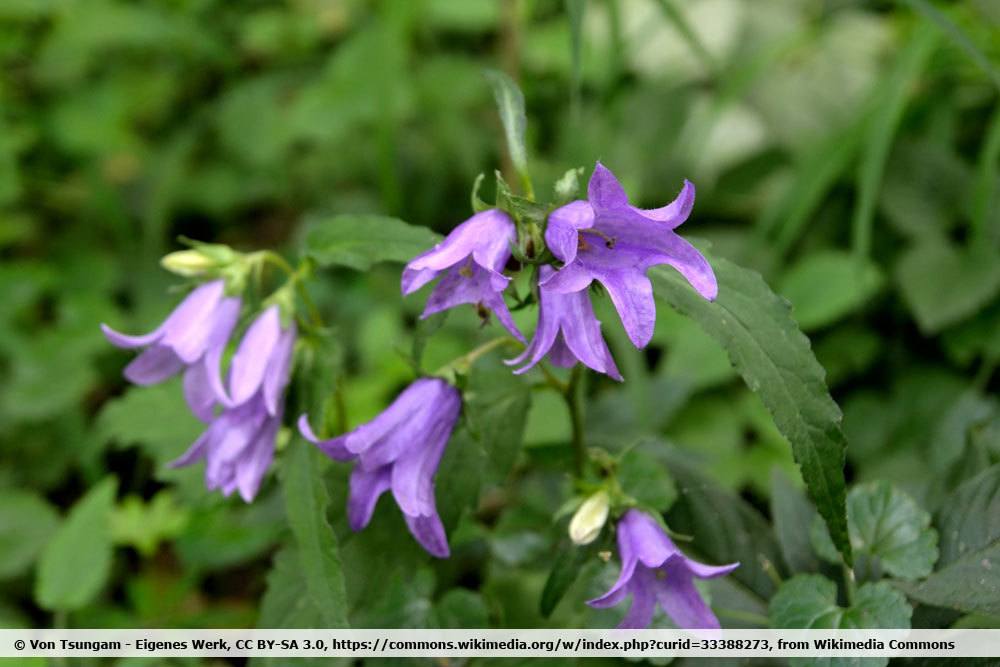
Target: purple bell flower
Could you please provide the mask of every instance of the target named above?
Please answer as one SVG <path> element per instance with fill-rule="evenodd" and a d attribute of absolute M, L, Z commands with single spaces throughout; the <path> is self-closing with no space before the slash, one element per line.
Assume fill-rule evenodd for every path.
<path fill-rule="evenodd" d="M 223 408 L 185 454 L 171 464 L 172 468 L 186 466 L 200 460 L 206 460 L 205 479 L 208 490 L 220 489 L 226 497 L 237 489 L 246 502 L 252 501 L 273 458 L 277 433 L 281 425 L 284 407 L 283 395 L 289 379 L 296 334 L 294 322 L 284 329 L 281 325 L 279 308 L 275 305 L 268 308 L 256 318 L 243 337 L 230 365 L 228 392 L 214 373 L 199 389 L 205 404 L 221 403 Z"/>
<path fill-rule="evenodd" d="M 505 213 L 496 209 L 490 209 L 476 214 L 458 226 L 440 243 L 430 250 L 416 257 L 407 264 L 402 275 L 401 288 L 404 296 L 414 292 L 446 271 L 444 276 L 431 293 L 421 317 L 425 318 L 435 313 L 463 304 L 475 304 L 491 310 L 510 333 L 523 342 L 524 338 L 514 323 L 502 295 L 511 279 L 502 273 L 511 253 L 510 245 L 516 240 L 516 228 L 510 217 Z"/>
<path fill-rule="evenodd" d="M 210 388 L 212 378 L 218 376 L 221 356 L 239 317 L 241 302 L 240 297 L 226 297 L 224 280 L 216 280 L 197 287 L 181 302 L 160 326 L 148 334 L 136 336 L 122 334 L 102 323 L 101 328 L 108 340 L 118 347 L 128 349 L 145 348 L 142 353 L 125 368 L 124 375 L 133 384 L 145 386 L 161 382 L 183 370 L 185 395 L 192 410 L 201 420 L 210 420 L 215 401 Z"/>
<path fill-rule="evenodd" d="M 739 563 L 717 566 L 709 566 L 690 559 L 683 555 L 653 518 L 637 509 L 630 509 L 622 517 L 617 526 L 617 539 L 622 567 L 617 581 L 606 594 L 588 602 L 591 607 L 604 608 L 615 606 L 631 594 L 632 602 L 629 610 L 618 628 L 623 629 L 647 628 L 651 623 L 657 602 L 679 629 L 719 630 L 720 624 L 693 584 L 693 578 L 707 579 L 725 575 L 737 568 Z"/>
<path fill-rule="evenodd" d="M 299 429 L 303 436 L 336 461 L 357 461 L 350 479 L 348 518 L 351 528 L 356 531 L 363 529 L 370 521 L 379 497 L 390 489 L 413 536 L 433 557 L 446 558 L 450 553 L 443 525 L 436 508 L 434 492 L 434 477 L 461 408 L 460 394 L 453 386 L 438 378 L 420 378 L 405 389 L 389 407 L 371 421 L 347 433 L 328 440 L 320 440 L 312 431 L 306 415 L 300 416 Z"/>
<path fill-rule="evenodd" d="M 715 275 L 707 260 L 689 243 L 672 231 L 687 219 L 694 204 L 694 186 L 686 180 L 681 192 L 673 202 L 661 208 L 645 210 L 631 206 L 621 185 L 610 171 L 598 161 L 588 187 L 588 201 L 574 201 L 552 212 L 549 217 L 545 237 L 548 247 L 565 265 L 541 284 L 552 291 L 570 293 L 581 291 L 596 279 L 606 288 L 632 343 L 641 349 L 651 340 L 655 323 L 655 308 L 651 284 L 645 273 L 652 265 L 669 264 L 679 271 L 704 298 L 713 301 L 719 291 Z"/>
<path fill-rule="evenodd" d="M 594 370 L 621 381 L 622 377 L 601 334 L 601 323 L 596 319 L 587 290 L 563 294 L 541 286 L 539 293 L 540 301 L 538 323 L 533 339 L 526 349 L 515 359 L 505 361 L 508 365 L 521 364 L 527 360 L 528 364 L 516 370 L 514 374 L 522 374 L 534 366 L 547 354 L 553 364 L 563 367 L 571 367 L 579 361 Z M 543 266 L 540 271 L 540 280 L 544 281 L 556 272 L 551 267 Z"/>

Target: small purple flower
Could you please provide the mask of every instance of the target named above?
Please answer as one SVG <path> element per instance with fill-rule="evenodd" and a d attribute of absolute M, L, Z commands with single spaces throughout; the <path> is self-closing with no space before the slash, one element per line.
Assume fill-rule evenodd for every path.
<path fill-rule="evenodd" d="M 672 231 L 687 219 L 694 204 L 694 186 L 687 181 L 678 197 L 668 205 L 657 209 L 643 210 L 630 205 L 622 187 L 611 172 L 598 161 L 588 187 L 588 201 L 574 201 L 552 212 L 549 217 L 545 237 L 548 247 L 565 265 L 542 283 L 548 289 L 564 293 L 580 292 L 596 279 L 607 289 L 631 341 L 641 349 L 651 340 L 655 323 L 655 308 L 651 284 L 645 273 L 652 265 L 669 264 L 679 271 L 704 298 L 712 300 L 717 296 L 718 286 L 713 270 L 704 257 L 689 243 Z"/>
<path fill-rule="evenodd" d="M 358 461 L 351 475 L 348 505 L 348 518 L 351 528 L 356 531 L 363 529 L 370 521 L 379 498 L 386 490 L 391 490 L 413 536 L 431 554 L 440 558 L 447 558 L 450 552 L 443 525 L 437 511 L 434 493 L 434 477 L 461 408 L 461 399 L 458 390 L 439 378 L 420 378 L 405 389 L 390 406 L 374 419 L 350 432 L 328 440 L 319 440 L 311 429 L 306 415 L 300 416 L 299 429 L 303 436 L 336 461 Z"/>
<path fill-rule="evenodd" d="M 212 376 L 218 376 L 220 359 L 229 338 L 238 320 L 241 304 L 240 297 L 226 297 L 224 280 L 216 280 L 197 287 L 182 301 L 159 327 L 146 335 L 132 336 L 119 333 L 105 324 L 101 325 L 103 333 L 112 344 L 125 349 L 145 348 L 143 352 L 125 368 L 124 375 L 132 383 L 145 386 L 161 382 L 185 369 L 184 385 L 185 395 L 192 410 L 201 420 L 210 420 L 215 401 L 209 388 Z"/>
<path fill-rule="evenodd" d="M 172 467 L 187 466 L 201 459 L 206 461 L 205 478 L 208 490 L 220 489 L 226 497 L 236 489 L 248 503 L 255 497 L 264 476 L 273 459 L 276 435 L 281 425 L 284 410 L 283 393 L 288 383 L 296 334 L 294 322 L 284 329 L 281 325 L 279 308 L 275 305 L 268 308 L 256 318 L 243 337 L 230 365 L 228 393 L 218 378 L 218 373 L 211 374 L 198 389 L 205 401 L 219 402 L 224 407 L 185 454 L 172 463 Z"/>
<path fill-rule="evenodd" d="M 510 244 L 516 240 L 516 228 L 509 216 L 500 210 L 490 209 L 476 214 L 458 226 L 440 243 L 430 250 L 416 257 L 407 264 L 402 275 L 401 288 L 404 295 L 410 294 L 434 279 L 443 271 L 447 271 L 428 299 L 422 318 L 462 304 L 473 304 L 490 309 L 509 332 L 523 342 L 524 338 L 514 323 L 502 295 L 511 279 L 502 273 L 511 253 Z"/>
<path fill-rule="evenodd" d="M 528 361 L 527 365 L 513 372 L 519 374 L 526 372 L 535 365 L 547 354 L 554 365 L 571 368 L 578 360 L 599 373 L 605 373 L 617 380 L 623 380 L 601 334 L 601 323 L 595 317 L 587 290 L 563 294 L 541 286 L 539 292 L 540 301 L 538 323 L 533 339 L 526 349 L 516 358 L 504 362 L 511 365 Z M 544 281 L 556 272 L 551 267 L 543 266 L 540 271 L 540 280 Z"/>
<path fill-rule="evenodd" d="M 605 595 L 588 602 L 591 607 L 604 608 L 615 606 L 631 593 L 632 599 L 631 607 L 618 628 L 625 629 L 645 628 L 650 625 L 657 602 L 679 629 L 719 630 L 720 624 L 693 584 L 693 578 L 707 579 L 725 575 L 737 568 L 739 563 L 717 566 L 709 566 L 690 559 L 683 555 L 653 518 L 636 509 L 630 509 L 622 517 L 617 526 L 617 537 L 622 567 L 617 581 Z"/>

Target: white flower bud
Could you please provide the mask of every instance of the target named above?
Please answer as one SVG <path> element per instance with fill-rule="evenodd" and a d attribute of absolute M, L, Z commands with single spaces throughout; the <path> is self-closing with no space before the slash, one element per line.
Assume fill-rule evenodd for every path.
<path fill-rule="evenodd" d="M 204 275 L 210 270 L 217 267 L 217 262 L 194 249 L 171 252 L 161 259 L 161 264 L 164 268 L 173 273 L 186 277 L 196 277 Z"/>
<path fill-rule="evenodd" d="M 574 515 L 569 525 L 569 535 L 574 544 L 583 545 L 591 543 L 598 537 L 607 519 L 609 512 L 609 496 L 605 490 L 601 490 L 589 497 L 583 502 Z"/>

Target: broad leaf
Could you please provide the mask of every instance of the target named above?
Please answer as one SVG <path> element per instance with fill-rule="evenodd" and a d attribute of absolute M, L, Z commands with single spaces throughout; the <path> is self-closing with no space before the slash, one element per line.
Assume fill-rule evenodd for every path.
<path fill-rule="evenodd" d="M 426 227 L 415 226 L 393 217 L 374 215 L 337 215 L 329 218 L 315 219 L 308 222 L 303 250 L 321 266 L 343 266 L 361 271 L 367 270 L 374 264 L 381 262 L 405 262 L 434 246 L 441 238 Z"/>
<path fill-rule="evenodd" d="M 887 583 L 865 584 L 858 588 L 849 607 L 844 608 L 837 605 L 837 586 L 821 575 L 798 575 L 783 583 L 780 589 L 770 601 L 769 614 L 773 628 L 830 629 L 848 629 L 879 628 L 892 629 L 909 628 L 912 611 L 904 596 Z M 821 665 L 835 667 L 854 665 L 870 667 L 883 666 L 889 662 L 887 657 L 873 658 L 792 658 L 789 662 L 794 665 Z"/>
<path fill-rule="evenodd" d="M 865 566 L 879 568 L 894 576 L 906 579 L 917 579 L 929 575 L 937 558 L 937 531 L 930 527 L 931 517 L 910 497 L 883 480 L 856 486 L 849 493 L 847 503 L 850 536 L 855 555 L 860 553 L 875 560 Z M 837 554 L 818 521 L 812 531 L 814 546 L 825 559 L 837 562 Z"/>
<path fill-rule="evenodd" d="M 994 297 L 1000 289 L 1000 256 L 991 248 L 979 246 L 968 249 L 958 247 L 942 239 L 928 239 L 906 250 L 896 268 L 896 278 L 903 296 L 924 334 L 933 334 L 972 315 Z"/>
<path fill-rule="evenodd" d="M 324 620 L 317 609 L 309 592 L 302 572 L 300 555 L 294 545 L 286 545 L 274 556 L 272 569 L 267 576 L 267 589 L 262 599 L 257 627 L 262 628 L 311 628 L 320 627 Z"/>
<path fill-rule="evenodd" d="M 793 314 L 801 329 L 808 331 L 828 325 L 863 306 L 878 290 L 882 281 L 878 268 L 871 261 L 842 252 L 828 250 L 806 256 L 791 267 L 782 278 L 779 292 L 793 303 Z"/>
<path fill-rule="evenodd" d="M 347 604 L 343 570 L 338 552 L 337 541 L 326 515 L 330 502 L 322 477 L 322 455 L 317 448 L 299 438 L 294 438 L 286 455 L 283 479 L 287 516 L 298 548 L 299 563 L 306 588 L 326 627 L 348 627 Z"/>
<path fill-rule="evenodd" d="M 773 293 L 757 273 L 739 267 L 721 258 L 712 260 L 719 283 L 719 295 L 715 302 L 704 301 L 673 269 L 657 268 L 650 272 L 658 296 L 680 312 L 694 319 L 727 350 L 731 360 L 750 388 L 759 394 L 779 430 L 789 441 L 812 500 L 828 526 L 835 543 L 850 563 L 851 557 L 846 521 L 844 468 L 846 443 L 841 427 L 842 413 L 829 394 L 824 381 L 824 371 L 814 357 L 808 340 L 799 330 L 790 314 L 788 303 Z"/>
<path fill-rule="evenodd" d="M 531 386 L 520 377 L 512 375 L 508 369 L 498 363 L 498 355 L 491 355 L 490 359 L 483 359 L 471 371 L 463 395 L 465 416 L 471 436 L 484 448 L 488 460 L 487 481 L 504 482 L 517 458 L 522 446 L 527 415 L 531 402 Z"/>
<path fill-rule="evenodd" d="M 618 479 L 626 493 L 642 504 L 660 512 L 667 511 L 676 500 L 678 493 L 674 481 L 666 467 L 653 456 L 638 446 L 628 451 L 620 460 L 617 471 Z"/>
<path fill-rule="evenodd" d="M 962 484 L 947 498 L 937 516 L 937 524 L 941 533 L 941 568 L 924 581 L 916 584 L 899 584 L 914 598 L 925 603 L 964 611 L 996 615 L 1000 613 L 1000 463 Z"/>
<path fill-rule="evenodd" d="M 48 541 L 59 524 L 59 517 L 51 505 L 38 495 L 24 491 L 10 490 L 0 492 L 0 580 L 18 576 L 27 570 L 39 552 Z"/>
<path fill-rule="evenodd" d="M 770 597 L 774 590 L 774 581 L 765 568 L 780 569 L 781 556 L 770 526 L 756 510 L 738 496 L 728 491 L 706 477 L 690 464 L 690 454 L 666 449 L 663 454 L 680 492 L 678 499 L 667 515 L 668 525 L 675 531 L 693 536 L 693 546 L 713 564 L 740 562 L 740 566 L 730 575 L 764 599 Z"/>
<path fill-rule="evenodd" d="M 55 611 L 71 611 L 81 608 L 93 600 L 103 587 L 110 573 L 113 549 L 110 528 L 110 519 L 117 487 L 117 480 L 109 477 L 93 488 L 75 504 L 65 521 L 43 551 L 38 566 L 38 574 L 35 587 L 35 599 L 43 608 Z"/>
<path fill-rule="evenodd" d="M 605 531 L 602 537 L 588 545 L 579 546 L 566 539 L 561 540 L 554 558 L 553 564 L 545 583 L 539 602 L 539 611 L 543 617 L 548 618 L 573 584 L 579 577 L 584 565 L 594 560 L 598 551 L 608 548 L 610 543 L 609 532 Z"/>
<path fill-rule="evenodd" d="M 441 628 L 484 628 L 489 626 L 489 613 L 485 602 L 480 594 L 464 588 L 455 588 L 444 593 L 435 605 L 433 611 L 434 627 Z"/>
<path fill-rule="evenodd" d="M 817 517 L 815 510 L 810 504 L 801 491 L 794 486 L 780 470 L 775 469 L 772 473 L 771 496 L 771 513 L 778 542 L 785 561 L 793 573 L 815 572 L 820 564 L 811 546 L 807 529 Z"/>

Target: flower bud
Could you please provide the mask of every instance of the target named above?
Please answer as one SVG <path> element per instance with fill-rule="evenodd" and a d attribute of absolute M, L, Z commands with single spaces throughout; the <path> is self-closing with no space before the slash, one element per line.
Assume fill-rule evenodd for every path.
<path fill-rule="evenodd" d="M 161 265 L 167 270 L 185 277 L 197 277 L 205 274 L 218 266 L 216 261 L 208 257 L 198 250 L 192 249 L 172 252 L 166 255 L 161 259 Z"/>
<path fill-rule="evenodd" d="M 569 534 L 571 539 L 575 544 L 584 545 L 591 543 L 597 538 L 607 519 L 609 512 L 609 496 L 605 490 L 601 490 L 589 497 L 583 502 L 574 515 L 569 525 Z"/>

